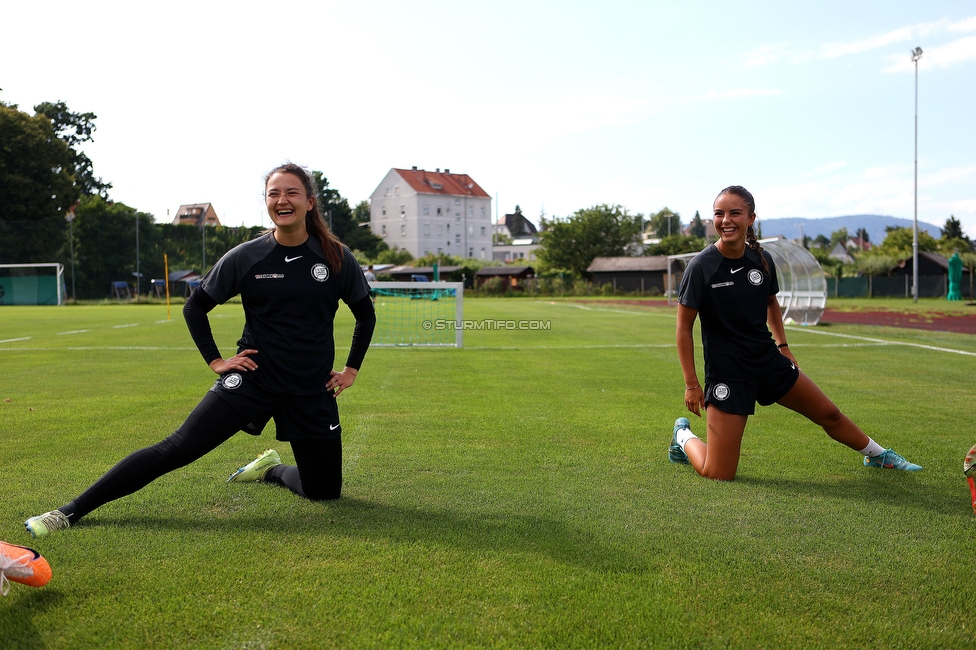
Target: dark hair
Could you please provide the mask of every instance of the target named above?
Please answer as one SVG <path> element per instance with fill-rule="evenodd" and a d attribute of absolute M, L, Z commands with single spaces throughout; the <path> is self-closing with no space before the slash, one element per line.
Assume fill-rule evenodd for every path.
<path fill-rule="evenodd" d="M 749 210 L 749 216 L 756 214 L 756 205 L 754 197 L 746 188 L 736 185 L 723 188 L 716 197 L 716 200 L 724 194 L 731 194 L 738 197 L 744 201 Z M 749 247 L 759 255 L 765 272 L 769 276 L 769 270 L 766 258 L 762 255 L 763 249 L 759 242 L 754 228 L 750 225 L 747 230 L 746 237 L 746 241 Z"/>
<path fill-rule="evenodd" d="M 341 270 L 343 255 L 342 244 L 338 237 L 333 233 L 324 219 L 318 203 L 316 189 L 312 177 L 302 166 L 292 163 L 285 163 L 271 170 L 264 178 L 266 187 L 268 182 L 273 175 L 279 173 L 285 173 L 293 175 L 301 181 L 306 193 L 306 198 L 313 198 L 312 209 L 306 213 L 305 222 L 306 228 L 310 236 L 314 236 L 319 242 L 328 263 L 334 273 L 338 274 Z"/>

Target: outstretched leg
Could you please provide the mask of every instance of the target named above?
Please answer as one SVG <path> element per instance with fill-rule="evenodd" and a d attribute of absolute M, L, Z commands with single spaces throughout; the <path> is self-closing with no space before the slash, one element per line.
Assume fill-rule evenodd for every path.
<path fill-rule="evenodd" d="M 779 404 L 803 415 L 821 427 L 833 439 L 859 452 L 866 449 L 872 440 L 829 399 L 809 377 L 800 371 L 797 381 L 787 394 L 778 401 Z"/>
<path fill-rule="evenodd" d="M 59 509 L 72 524 L 96 508 L 118 498 L 132 494 L 162 475 L 189 464 L 219 446 L 247 424 L 245 418 L 212 392 L 208 392 L 179 429 L 159 443 L 135 452 L 123 459 L 73 501 Z"/>

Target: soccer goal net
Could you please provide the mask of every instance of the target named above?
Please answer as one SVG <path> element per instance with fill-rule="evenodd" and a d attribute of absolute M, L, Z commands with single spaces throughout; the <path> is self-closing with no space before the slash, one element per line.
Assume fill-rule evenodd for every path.
<path fill-rule="evenodd" d="M 64 267 L 59 263 L 39 263 L 35 264 L 0 264 L 0 305 L 62 305 L 64 300 L 63 283 Z"/>
<path fill-rule="evenodd" d="M 462 347 L 463 283 L 457 282 L 370 282 L 376 316 L 376 325 L 371 345 L 384 346 L 447 346 Z"/>

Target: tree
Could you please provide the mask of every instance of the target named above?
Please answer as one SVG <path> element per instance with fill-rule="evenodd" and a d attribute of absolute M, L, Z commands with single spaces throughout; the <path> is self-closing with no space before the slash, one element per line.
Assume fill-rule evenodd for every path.
<path fill-rule="evenodd" d="M 695 214 L 690 225 L 689 231 L 689 235 L 699 238 L 703 240 L 705 239 L 707 232 L 706 227 L 700 216 L 700 212 L 696 210 Z"/>
<path fill-rule="evenodd" d="M 669 208 L 665 207 L 662 210 L 649 217 L 646 230 L 654 234 L 655 237 L 662 238 L 681 233 L 681 224 L 680 215 L 671 211 Z"/>
<path fill-rule="evenodd" d="M 14 105 L 0 104 L 0 263 L 54 262 L 66 242 L 67 224 L 64 218 L 81 195 L 74 181 L 73 152 L 69 145 L 59 139 L 50 120 L 42 115 L 29 116 Z"/>
<path fill-rule="evenodd" d="M 639 233 L 641 215 L 633 216 L 624 208 L 618 205 L 602 204 L 578 211 L 565 220 L 544 220 L 542 224 L 541 246 L 536 255 L 546 268 L 566 268 L 582 278 L 594 257 L 623 255 L 626 247 L 632 243 Z"/>
<path fill-rule="evenodd" d="M 823 234 L 819 234 L 813 241 L 813 243 L 817 248 L 824 249 L 828 248 L 830 244 L 830 240 L 827 239 Z"/>
<path fill-rule="evenodd" d="M 675 255 L 694 252 L 699 252 L 705 248 L 705 238 L 691 235 L 676 234 L 666 237 L 664 237 L 659 244 L 650 246 L 645 252 L 645 255 L 653 256 L 662 255 Z"/>
<path fill-rule="evenodd" d="M 76 286 L 78 298 L 103 298 L 110 295 L 112 281 L 132 281 L 136 266 L 136 218 L 140 223 L 140 256 L 154 247 L 156 230 L 152 227 L 151 216 L 121 203 L 107 201 L 98 195 L 89 195 L 82 199 L 76 210 L 77 217 L 74 224 L 76 263 Z M 195 240 L 199 245 L 199 230 L 193 228 L 197 233 Z M 140 265 L 140 271 L 147 271 L 148 267 Z"/>
<path fill-rule="evenodd" d="M 902 260 L 913 256 L 913 229 L 898 227 L 886 227 L 886 238 L 879 247 L 880 252 Z M 918 238 L 918 252 L 935 252 L 938 248 L 938 242 L 925 231 L 919 231 Z"/>
<path fill-rule="evenodd" d="M 941 231 L 941 237 L 944 239 L 961 239 L 968 240 L 963 231 L 960 221 L 953 216 L 955 215 L 950 215 Z"/>
<path fill-rule="evenodd" d="M 865 252 L 858 256 L 855 265 L 858 272 L 868 276 L 875 276 L 887 275 L 898 263 L 900 259 L 883 252 L 875 252 Z"/>
<path fill-rule="evenodd" d="M 93 141 L 92 133 L 96 130 L 94 122 L 97 117 L 94 113 L 73 113 L 62 100 L 56 103 L 44 102 L 33 107 L 36 114 L 45 116 L 50 119 L 57 136 L 71 148 L 73 155 L 71 164 L 74 171 L 75 182 L 82 195 L 97 194 L 108 200 L 108 191 L 113 186 L 94 175 L 93 164 L 86 154 L 77 148 L 86 141 Z"/>
<path fill-rule="evenodd" d="M 413 260 L 412 254 L 405 249 L 392 249 L 388 248 L 379 252 L 375 259 L 375 263 L 380 264 L 384 264 L 403 265 Z"/>
<path fill-rule="evenodd" d="M 863 227 L 856 230 L 856 237 L 865 243 L 870 243 L 869 235 L 868 231 Z"/>
<path fill-rule="evenodd" d="M 367 199 L 359 202 L 353 210 L 352 221 L 357 227 L 348 233 L 344 241 L 350 249 L 362 251 L 369 259 L 375 258 L 378 253 L 389 248 L 383 239 L 373 233 L 369 226 L 371 218 L 370 204 Z"/>
<path fill-rule="evenodd" d="M 939 241 L 939 249 L 946 257 L 950 257 L 953 253 L 957 251 L 961 253 L 973 251 L 973 245 L 971 240 L 964 233 L 960 222 L 951 214 L 941 231 L 942 235 Z"/>
<path fill-rule="evenodd" d="M 355 210 L 351 209 L 348 200 L 341 196 L 338 190 L 330 188 L 327 178 L 319 171 L 313 171 L 312 175 L 316 189 L 316 199 L 324 218 L 338 238 L 352 250 L 359 250 L 371 258 L 386 246 L 384 241 L 370 231 L 368 227 L 358 225 L 369 222 L 369 201 L 363 201 L 358 204 Z"/>
<path fill-rule="evenodd" d="M 846 227 L 843 227 L 838 230 L 831 233 L 829 248 L 833 249 L 836 244 L 839 243 L 846 246 L 846 243 L 849 238 L 849 235 Z"/>

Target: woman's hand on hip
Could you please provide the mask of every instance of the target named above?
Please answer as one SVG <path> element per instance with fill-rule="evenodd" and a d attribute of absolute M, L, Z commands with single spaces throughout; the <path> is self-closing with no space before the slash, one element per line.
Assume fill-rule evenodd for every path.
<path fill-rule="evenodd" d="M 331 375 L 326 385 L 327 390 L 331 390 L 336 397 L 344 390 L 352 386 L 358 373 L 358 370 L 347 366 L 341 372 L 331 371 Z"/>
<path fill-rule="evenodd" d="M 233 371 L 247 372 L 251 370 L 255 370 L 259 367 L 254 360 L 249 357 L 259 352 L 254 349 L 246 349 L 229 359 L 216 359 L 209 364 L 211 369 L 216 373 L 220 375 Z"/>

